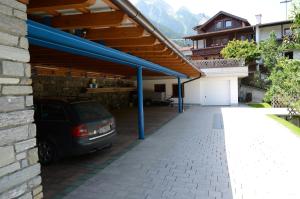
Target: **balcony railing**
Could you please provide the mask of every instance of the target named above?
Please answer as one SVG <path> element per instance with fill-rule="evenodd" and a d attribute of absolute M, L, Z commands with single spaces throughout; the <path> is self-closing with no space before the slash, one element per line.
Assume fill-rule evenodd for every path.
<path fill-rule="evenodd" d="M 198 49 L 194 49 L 192 50 L 193 54 L 193 56 L 201 56 L 216 55 L 220 54 L 221 50 L 226 46 L 217 46 L 213 47 L 210 47 Z"/>
<path fill-rule="evenodd" d="M 245 67 L 245 60 L 241 59 L 217 59 L 213 60 L 192 60 L 193 64 L 200 69 L 216 68 L 233 67 Z"/>

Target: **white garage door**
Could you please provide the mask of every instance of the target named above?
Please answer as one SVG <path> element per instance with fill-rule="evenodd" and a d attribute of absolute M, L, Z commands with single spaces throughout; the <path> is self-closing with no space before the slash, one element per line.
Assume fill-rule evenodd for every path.
<path fill-rule="evenodd" d="M 204 81 L 202 82 L 201 91 L 202 91 L 201 94 L 203 97 L 203 105 L 230 105 L 230 81 L 228 80 L 212 80 L 210 81 Z"/>

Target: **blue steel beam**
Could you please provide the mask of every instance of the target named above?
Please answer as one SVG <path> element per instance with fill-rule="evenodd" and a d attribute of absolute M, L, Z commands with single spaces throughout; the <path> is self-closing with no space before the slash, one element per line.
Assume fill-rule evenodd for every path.
<path fill-rule="evenodd" d="M 28 27 L 28 38 L 30 43 L 36 45 L 70 53 L 113 62 L 126 65 L 131 67 L 135 67 L 140 66 L 148 70 L 163 73 L 168 75 L 177 77 L 186 78 L 186 75 L 151 62 L 145 60 L 125 53 L 91 41 L 56 29 L 33 21 L 29 20 L 27 21 Z"/>
<path fill-rule="evenodd" d="M 183 112 L 183 107 L 182 92 L 182 87 L 181 80 L 178 76 L 178 112 L 181 113 Z"/>
<path fill-rule="evenodd" d="M 144 118 L 143 101 L 143 83 L 142 70 L 143 70 L 141 66 L 138 66 L 137 69 L 137 84 L 138 102 L 138 127 L 139 139 L 143 140 L 144 138 Z"/>

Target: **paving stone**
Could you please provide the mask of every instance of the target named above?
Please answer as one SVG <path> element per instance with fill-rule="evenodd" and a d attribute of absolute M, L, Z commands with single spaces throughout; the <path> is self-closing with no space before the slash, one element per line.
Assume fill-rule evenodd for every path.
<path fill-rule="evenodd" d="M 298 183 L 300 176 L 300 161 L 297 157 L 300 150 L 300 139 L 293 134 L 287 129 L 266 116 L 266 113 L 247 108 L 201 107 L 196 106 L 187 110 L 128 152 L 84 183 L 65 198 L 83 198 L 87 196 L 94 198 L 105 190 L 113 189 L 115 199 L 124 198 L 124 191 L 130 193 L 125 198 L 154 198 L 191 199 L 241 199 L 266 198 L 279 199 L 283 198 L 296 199 L 300 198 Z M 250 121 L 257 125 L 248 125 Z M 111 198 L 108 194 L 104 197 Z M 99 189 L 98 184 L 102 184 Z"/>

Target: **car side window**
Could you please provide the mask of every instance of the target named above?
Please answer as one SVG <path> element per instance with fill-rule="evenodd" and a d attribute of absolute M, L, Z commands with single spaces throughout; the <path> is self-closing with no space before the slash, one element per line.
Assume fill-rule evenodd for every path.
<path fill-rule="evenodd" d="M 43 104 L 41 107 L 41 120 L 46 121 L 66 121 L 67 119 L 65 112 L 65 111 L 62 105 L 58 104 Z"/>

